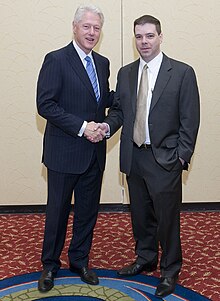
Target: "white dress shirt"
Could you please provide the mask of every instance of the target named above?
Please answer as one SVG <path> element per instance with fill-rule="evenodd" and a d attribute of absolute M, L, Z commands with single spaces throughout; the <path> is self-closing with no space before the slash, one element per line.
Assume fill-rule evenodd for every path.
<path fill-rule="evenodd" d="M 99 85 L 98 78 L 97 74 L 96 69 L 92 55 L 92 51 L 88 54 L 87 54 L 79 47 L 75 41 L 74 39 L 73 41 L 73 45 L 79 56 L 86 70 L 86 65 L 87 63 L 85 59 L 88 55 L 91 59 L 96 75 L 98 86 L 99 96 L 100 94 L 100 90 Z M 82 137 L 83 134 L 87 125 L 87 121 L 84 121 L 82 126 L 79 131 L 78 136 Z"/>
<path fill-rule="evenodd" d="M 147 104 L 147 108 L 146 125 L 146 139 L 145 143 L 148 144 L 152 143 L 151 142 L 150 139 L 148 123 L 148 119 L 150 107 L 151 103 L 152 95 L 156 81 L 159 71 L 162 62 L 163 56 L 162 52 L 161 51 L 156 57 L 149 62 L 147 63 L 148 69 L 147 68 L 148 76 L 148 84 L 149 86 L 147 98 L 146 100 Z M 140 61 L 138 73 L 138 90 L 139 88 L 140 80 L 143 68 L 146 63 L 140 56 Z"/>

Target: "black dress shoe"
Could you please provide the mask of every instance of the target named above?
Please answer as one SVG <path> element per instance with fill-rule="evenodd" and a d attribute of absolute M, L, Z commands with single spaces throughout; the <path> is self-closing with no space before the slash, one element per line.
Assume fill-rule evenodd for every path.
<path fill-rule="evenodd" d="M 97 285 L 99 282 L 99 280 L 96 274 L 91 270 L 88 267 L 76 268 L 72 266 L 70 266 L 70 271 L 76 273 L 80 276 L 82 281 L 88 284 L 93 285 Z"/>
<path fill-rule="evenodd" d="M 54 273 L 51 271 L 45 269 L 42 273 L 40 278 L 38 282 L 38 290 L 41 292 L 46 292 L 52 289 L 54 285 L 54 281 L 55 273 Z"/>
<path fill-rule="evenodd" d="M 157 269 L 157 265 L 156 264 L 152 265 L 146 264 L 139 264 L 136 262 L 134 262 L 134 263 L 128 266 L 123 268 L 116 273 L 120 276 L 133 276 L 138 274 L 144 271 L 149 272 L 155 271 Z"/>
<path fill-rule="evenodd" d="M 160 280 L 160 282 L 157 287 L 155 294 L 158 297 L 162 298 L 167 296 L 173 293 L 174 292 L 177 280 L 177 277 L 162 277 Z"/>

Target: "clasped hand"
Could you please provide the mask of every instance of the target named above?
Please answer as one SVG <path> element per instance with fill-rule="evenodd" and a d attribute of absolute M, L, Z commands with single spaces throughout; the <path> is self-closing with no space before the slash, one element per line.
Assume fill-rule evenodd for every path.
<path fill-rule="evenodd" d="M 93 120 L 92 122 L 88 122 L 84 132 L 84 136 L 90 141 L 94 143 L 96 143 L 103 140 L 105 138 L 106 134 L 108 131 L 108 126 L 104 123 L 95 123 Z"/>

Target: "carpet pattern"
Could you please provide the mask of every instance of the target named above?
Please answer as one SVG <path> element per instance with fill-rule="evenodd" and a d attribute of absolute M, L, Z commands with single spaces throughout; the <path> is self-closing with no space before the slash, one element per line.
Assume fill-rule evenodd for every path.
<path fill-rule="evenodd" d="M 155 301 L 162 300 L 155 296 L 155 292 L 159 279 L 155 277 L 143 275 L 139 275 L 125 279 L 117 277 L 116 271 L 106 270 L 95 270 L 99 278 L 99 285 L 89 285 L 82 282 L 79 276 L 67 270 L 61 269 L 58 273 L 54 283 L 55 285 L 53 289 L 46 293 L 40 293 L 37 288 L 37 282 L 40 276 L 40 272 L 21 276 L 16 276 L 12 278 L 8 278 L 0 282 L 0 300 L 3 301 L 25 301 L 42 300 L 46 301 L 53 300 L 57 300 L 62 301 L 71 300 L 104 301 Z M 208 301 L 211 300 L 179 285 L 177 285 L 174 293 L 165 298 L 166 301 Z"/>
<path fill-rule="evenodd" d="M 183 266 L 178 283 L 201 294 L 214 301 L 220 300 L 220 212 L 181 212 L 181 234 L 183 253 Z M 41 254 L 45 216 L 44 214 L 29 214 L 23 215 L 7 214 L 5 215 L 0 215 L 0 279 L 4 279 L 12 276 L 41 271 L 41 266 L 40 258 Z M 125 265 L 130 263 L 135 260 L 134 247 L 130 217 L 130 213 L 100 213 L 95 227 L 93 245 L 90 257 L 90 267 L 100 269 L 118 269 Z M 62 268 L 68 268 L 68 263 L 67 252 L 71 234 L 73 214 L 70 216 L 65 246 L 61 258 L 62 264 Z M 147 275 L 159 277 L 159 269 Z"/>

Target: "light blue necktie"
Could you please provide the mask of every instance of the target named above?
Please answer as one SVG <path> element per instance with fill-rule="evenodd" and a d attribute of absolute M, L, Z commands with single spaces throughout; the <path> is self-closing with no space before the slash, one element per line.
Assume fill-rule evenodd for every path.
<path fill-rule="evenodd" d="M 88 74 L 90 80 L 93 87 L 94 92 L 96 97 L 97 103 L 99 100 L 99 93 L 97 80 L 96 75 L 92 62 L 91 58 L 88 56 L 86 56 L 85 59 L 87 63 L 86 66 L 86 70 Z"/>

